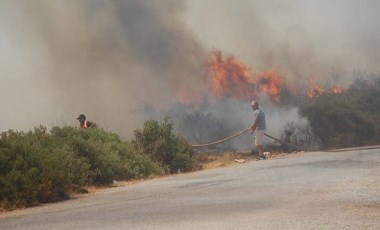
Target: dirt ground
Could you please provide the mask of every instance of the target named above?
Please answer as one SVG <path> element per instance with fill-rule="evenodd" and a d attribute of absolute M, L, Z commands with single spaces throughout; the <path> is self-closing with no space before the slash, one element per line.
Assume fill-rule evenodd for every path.
<path fill-rule="evenodd" d="M 211 169 L 221 167 L 225 167 L 233 165 L 240 164 L 252 161 L 256 161 L 256 156 L 258 156 L 247 152 L 225 152 L 223 153 L 202 153 L 198 156 L 202 164 L 203 170 Z M 274 158 L 278 158 L 286 156 L 288 154 L 281 152 L 265 152 L 270 154 L 266 155 L 268 159 Z"/>

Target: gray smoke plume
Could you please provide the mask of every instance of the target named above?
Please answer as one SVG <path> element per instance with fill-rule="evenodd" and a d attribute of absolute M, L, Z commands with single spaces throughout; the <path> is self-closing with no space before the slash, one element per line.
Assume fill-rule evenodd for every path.
<path fill-rule="evenodd" d="M 0 13 L 1 85 L 1 115 L 0 128 L 27 129 L 39 124 L 49 125 L 76 124 L 76 116 L 80 113 L 85 113 L 89 119 L 98 122 L 102 127 L 124 134 L 130 134 L 134 128 L 140 126 L 142 121 L 140 110 L 141 105 L 148 104 L 155 108 L 164 109 L 177 102 L 176 95 L 178 90 L 184 88 L 189 92 L 196 94 L 203 88 L 199 84 L 205 56 L 202 47 L 193 34 L 186 26 L 181 16 L 185 9 L 185 3 L 180 1 L 119 0 L 111 1 L 84 0 L 80 1 L 38 0 L 29 0 L 13 1 L 0 1 Z"/>
<path fill-rule="evenodd" d="M 351 81 L 351 71 L 358 69 L 378 73 L 380 69 L 378 62 L 380 55 L 380 2 L 375 0 L 358 1 L 354 0 L 323 0 L 319 1 L 307 0 L 293 0 L 289 1 L 273 0 L 241 0 L 237 1 L 221 0 L 189 0 L 187 15 L 190 27 L 195 31 L 207 48 L 216 48 L 233 55 L 251 68 L 252 73 L 277 68 L 290 86 L 305 87 L 312 75 L 321 81 L 331 80 L 331 75 L 337 74 L 344 75 L 343 79 L 333 79 L 341 84 Z"/>
<path fill-rule="evenodd" d="M 176 132 L 187 138 L 191 143 L 198 144 L 204 144 L 209 143 L 223 139 L 248 128 L 252 125 L 254 120 L 250 102 L 246 102 L 235 99 L 227 99 L 221 101 L 213 99 L 206 100 L 203 104 L 198 107 L 180 105 L 176 107 L 169 113 L 177 125 Z M 266 132 L 272 136 L 281 137 L 283 129 L 288 123 L 292 123 L 306 126 L 308 123 L 306 119 L 299 116 L 297 108 L 282 106 L 274 103 L 265 95 L 259 95 L 259 101 L 260 107 L 265 113 L 267 128 Z M 232 149 L 245 151 L 254 148 L 254 138 L 247 132 L 239 137 L 214 146 L 210 146 L 209 150 L 215 150 Z M 266 138 L 262 141 L 267 144 L 277 144 L 271 138 Z M 200 150 L 207 150 L 207 148 L 203 148 Z"/>

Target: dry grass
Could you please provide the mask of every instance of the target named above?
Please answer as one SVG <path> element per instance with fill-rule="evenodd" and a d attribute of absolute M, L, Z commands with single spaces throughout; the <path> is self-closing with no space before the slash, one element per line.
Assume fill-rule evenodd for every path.
<path fill-rule="evenodd" d="M 252 155 L 251 153 L 243 152 L 225 152 L 223 153 L 202 153 L 198 156 L 204 170 L 222 167 L 226 167 L 251 161 L 256 161 L 256 156 L 258 155 Z M 286 153 L 278 152 L 272 152 L 267 156 L 269 159 L 274 158 L 279 158 L 283 157 L 287 155 Z"/>
<path fill-rule="evenodd" d="M 227 152 L 225 153 L 203 153 L 198 156 L 202 165 L 202 169 L 204 170 L 222 167 L 233 166 L 231 165 L 241 164 L 235 161 L 236 160 L 244 160 L 244 162 L 252 161 L 256 160 L 254 155 L 248 154 L 249 153 L 233 152 Z"/>

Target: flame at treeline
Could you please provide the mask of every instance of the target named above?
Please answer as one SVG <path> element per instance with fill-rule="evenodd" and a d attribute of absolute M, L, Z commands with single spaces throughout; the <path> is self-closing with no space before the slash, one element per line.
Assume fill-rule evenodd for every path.
<path fill-rule="evenodd" d="M 276 70 L 268 71 L 263 72 L 257 76 L 250 76 L 248 67 L 232 57 L 223 58 L 221 50 L 213 52 L 207 65 L 207 71 L 210 78 L 211 76 L 210 87 L 211 93 L 220 98 L 227 97 L 231 97 L 242 100 L 247 101 L 251 100 L 261 93 L 266 93 L 274 101 L 278 101 L 281 89 L 284 85 L 284 81 Z"/>
<path fill-rule="evenodd" d="M 345 88 L 335 85 L 331 87 L 322 87 L 317 81 L 315 76 L 310 77 L 309 87 L 301 89 L 296 89 L 286 84 L 282 75 L 275 69 L 261 72 L 253 77 L 250 73 L 250 69 L 243 63 L 231 56 L 224 58 L 221 51 L 215 51 L 211 53 L 206 65 L 205 81 L 200 82 L 203 84 L 208 84 L 208 93 L 218 99 L 232 98 L 244 101 L 250 101 L 262 94 L 267 94 L 272 102 L 278 103 L 280 100 L 281 91 L 287 89 L 287 91 L 296 96 L 305 96 L 309 98 L 315 98 L 325 94 L 335 95 L 344 92 Z M 199 94 L 190 93 L 183 89 L 177 91 L 177 97 L 183 104 L 199 104 L 202 100 L 202 96 Z"/>
<path fill-rule="evenodd" d="M 339 94 L 345 91 L 345 88 L 343 87 L 334 85 L 330 87 L 323 87 L 319 84 L 314 76 L 313 75 L 310 79 L 309 87 L 307 93 L 307 97 L 311 98 L 315 98 L 327 93 L 330 94 L 334 95 Z"/>

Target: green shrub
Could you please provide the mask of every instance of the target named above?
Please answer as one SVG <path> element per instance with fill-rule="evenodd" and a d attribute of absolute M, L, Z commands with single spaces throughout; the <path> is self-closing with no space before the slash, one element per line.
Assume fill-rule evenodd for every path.
<path fill-rule="evenodd" d="M 87 184 L 106 185 L 111 183 L 115 180 L 135 179 L 147 177 L 152 174 L 161 174 L 167 171 L 164 167 L 147 153 L 138 149 L 130 142 L 121 141 L 117 135 L 97 129 L 79 129 L 71 127 L 54 127 L 49 133 L 45 127 L 40 126 L 29 132 L 17 132 L 10 130 L 1 134 L 0 143 L 0 207 L 7 209 L 22 206 L 29 206 L 40 203 L 51 202 L 68 198 L 71 192 L 80 190 L 82 186 Z"/>
<path fill-rule="evenodd" d="M 304 104 L 300 109 L 302 115 L 308 119 L 312 127 L 315 134 L 321 139 L 323 146 L 328 148 L 333 147 L 349 147 L 376 144 L 380 143 L 380 77 L 368 84 L 354 85 L 345 92 L 339 95 L 331 96 L 326 95 Z"/>
<path fill-rule="evenodd" d="M 190 144 L 186 140 L 181 137 L 177 136 L 172 133 L 173 129 L 173 124 L 167 117 L 160 123 L 154 120 L 149 120 L 144 123 L 144 128 L 136 130 L 134 134 L 135 138 L 132 142 L 137 150 L 148 155 L 168 171 L 175 172 L 179 170 L 188 171 L 198 166 L 194 156 L 194 152 Z"/>
<path fill-rule="evenodd" d="M 85 172 L 88 165 L 84 162 L 75 158 L 75 155 L 67 145 L 60 144 L 48 133 L 44 127 L 39 127 L 34 130 L 26 133 L 10 131 L 2 133 L 0 141 L 0 201 L 4 207 L 21 206 L 28 206 L 42 202 L 50 202 L 67 198 L 69 193 L 75 186 L 80 186 L 84 183 Z"/>
<path fill-rule="evenodd" d="M 71 146 L 78 157 L 86 160 L 90 166 L 87 181 L 90 184 L 110 184 L 114 180 L 133 179 L 146 177 L 152 174 L 158 174 L 163 170 L 160 170 L 158 164 L 151 160 L 148 155 L 139 152 L 132 148 L 132 145 L 128 142 L 121 141 L 119 137 L 115 134 L 96 129 L 77 129 L 70 127 L 59 128 L 55 127 L 52 131 L 53 137 L 58 137 Z"/>

